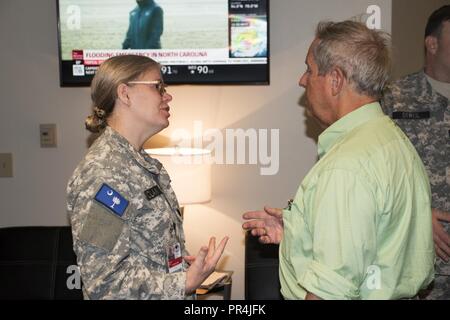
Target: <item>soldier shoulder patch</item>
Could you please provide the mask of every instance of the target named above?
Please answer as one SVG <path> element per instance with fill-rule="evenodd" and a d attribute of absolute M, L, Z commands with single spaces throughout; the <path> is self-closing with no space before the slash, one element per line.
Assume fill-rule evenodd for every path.
<path fill-rule="evenodd" d="M 96 195 L 95 200 L 116 214 L 117 216 L 122 217 L 129 203 L 129 201 L 124 198 L 121 194 L 109 186 L 105 183 L 103 183 Z"/>

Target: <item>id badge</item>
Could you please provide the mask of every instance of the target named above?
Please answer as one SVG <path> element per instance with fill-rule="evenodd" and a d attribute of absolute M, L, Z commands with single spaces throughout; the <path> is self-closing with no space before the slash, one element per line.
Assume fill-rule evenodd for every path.
<path fill-rule="evenodd" d="M 179 271 L 181 271 L 183 265 L 182 260 L 181 247 L 179 243 L 177 242 L 167 248 L 167 261 L 168 265 L 169 273 L 173 273 Z"/>

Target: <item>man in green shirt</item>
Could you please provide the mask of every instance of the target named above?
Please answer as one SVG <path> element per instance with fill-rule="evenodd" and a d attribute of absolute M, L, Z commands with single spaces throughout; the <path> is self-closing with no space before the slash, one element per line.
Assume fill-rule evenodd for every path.
<path fill-rule="evenodd" d="M 307 70 L 298 83 L 306 89 L 305 93 L 308 101 L 307 111 L 326 129 L 320 136 L 318 146 L 319 160 L 303 180 L 292 203 L 284 210 L 266 207 L 264 211 L 248 212 L 244 214 L 244 229 L 248 229 L 264 243 L 279 243 L 281 293 L 287 299 L 393 299 L 412 298 L 432 281 L 434 257 L 430 203 L 430 186 L 422 161 L 406 136 L 382 111 L 378 101 L 384 86 L 389 77 L 390 55 L 387 39 L 379 31 L 370 30 L 361 23 L 347 21 L 338 23 L 320 23 L 306 59 Z"/>

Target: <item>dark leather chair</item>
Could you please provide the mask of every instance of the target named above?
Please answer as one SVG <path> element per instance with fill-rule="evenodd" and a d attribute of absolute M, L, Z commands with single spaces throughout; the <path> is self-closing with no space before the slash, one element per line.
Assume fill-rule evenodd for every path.
<path fill-rule="evenodd" d="M 280 292 L 279 269 L 278 251 L 279 247 L 278 245 L 266 245 L 259 243 L 257 238 L 252 236 L 247 232 L 245 240 L 245 300 L 282 300 L 282 296 Z"/>
<path fill-rule="evenodd" d="M 67 273 L 68 267 L 76 265 L 76 257 L 73 250 L 71 229 L 68 225 L 59 227 L 13 227 L 0 229 L 0 300 L 32 299 L 47 300 L 59 299 L 64 300 L 79 300 L 83 299 L 81 289 L 69 289 L 66 283 L 68 279 L 74 273 Z"/>

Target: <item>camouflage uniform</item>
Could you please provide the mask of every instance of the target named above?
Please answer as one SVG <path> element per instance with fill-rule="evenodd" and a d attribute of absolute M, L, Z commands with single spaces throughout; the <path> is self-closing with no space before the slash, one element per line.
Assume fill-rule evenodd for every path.
<path fill-rule="evenodd" d="M 416 148 L 423 161 L 429 175 L 432 193 L 432 207 L 450 213 L 450 113 L 449 100 L 434 90 L 427 80 L 425 73 L 423 71 L 404 77 L 387 88 L 381 102 L 385 113 L 391 116 L 406 134 Z M 436 278 L 434 287 L 428 298 L 435 299 L 450 299 L 450 264 L 438 258 L 436 265 Z M 443 223 L 446 231 L 450 232 L 450 223 Z"/>
<path fill-rule="evenodd" d="M 148 156 L 145 151 L 137 152 L 126 139 L 107 126 L 103 133 L 92 146 L 85 158 L 77 167 L 68 183 L 67 192 L 67 208 L 72 228 L 74 247 L 83 283 L 83 292 L 85 299 L 179 299 L 192 298 L 185 296 L 186 265 L 183 261 L 182 272 L 168 273 L 167 247 L 179 242 L 182 255 L 187 255 L 178 202 L 170 184 L 170 178 L 160 162 Z M 95 199 L 104 183 L 122 196 L 128 204 L 121 217 L 111 209 Z M 120 202 L 117 197 L 113 202 Z M 149 195 L 149 189 L 154 191 Z"/>

